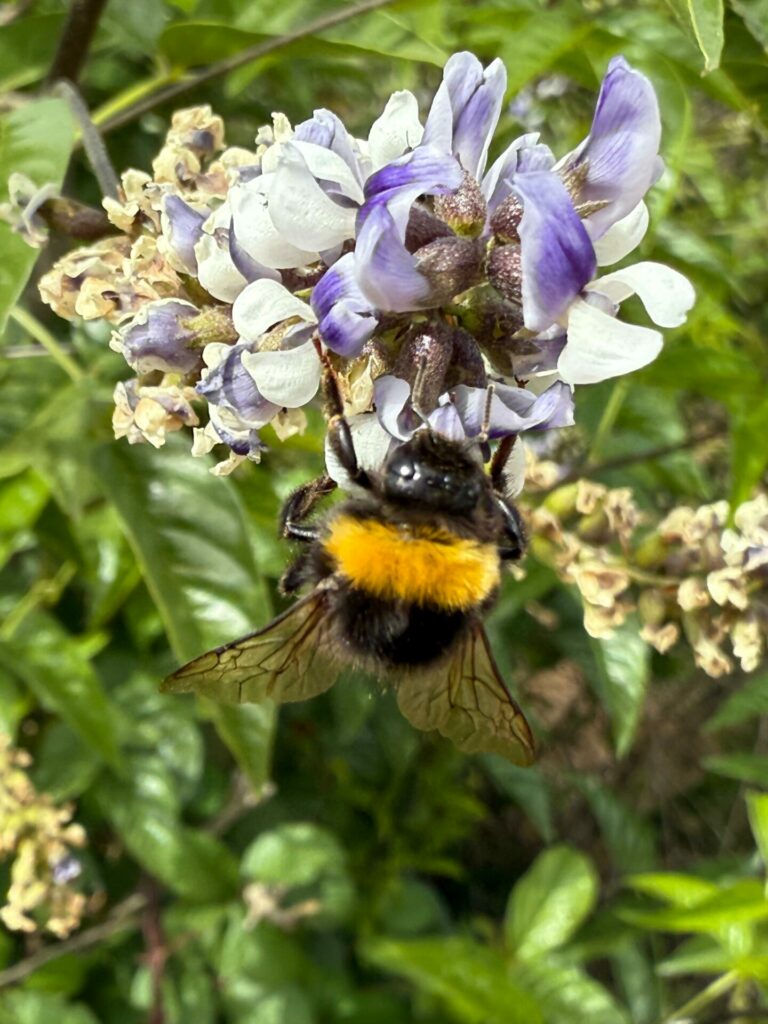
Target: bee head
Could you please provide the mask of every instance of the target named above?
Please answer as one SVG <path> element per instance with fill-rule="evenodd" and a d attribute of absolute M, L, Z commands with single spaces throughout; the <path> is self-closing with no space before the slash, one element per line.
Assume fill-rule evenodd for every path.
<path fill-rule="evenodd" d="M 400 503 L 418 504 L 451 514 L 469 514 L 475 509 L 483 491 L 484 474 L 480 465 L 462 445 L 421 430 L 409 441 L 398 447 L 391 453 L 384 466 L 382 489 L 386 499 Z"/>

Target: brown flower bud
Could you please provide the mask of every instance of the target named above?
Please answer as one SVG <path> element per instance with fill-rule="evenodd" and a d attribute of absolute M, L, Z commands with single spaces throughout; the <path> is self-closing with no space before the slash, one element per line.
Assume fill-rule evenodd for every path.
<path fill-rule="evenodd" d="M 448 238 L 454 236 L 447 224 L 435 216 L 421 205 L 417 203 L 411 208 L 404 241 L 406 249 L 412 253 L 441 237 Z"/>
<path fill-rule="evenodd" d="M 493 232 L 500 241 L 506 243 L 519 243 L 518 229 L 523 213 L 523 205 L 515 195 L 508 195 L 499 205 L 491 218 L 490 223 Z"/>
<path fill-rule="evenodd" d="M 417 270 L 429 279 L 433 289 L 432 302 L 436 305 L 440 305 L 451 300 L 456 295 L 468 289 L 480 281 L 483 249 L 479 242 L 454 236 L 447 238 L 439 238 L 418 250 L 415 255 Z"/>
<path fill-rule="evenodd" d="M 464 237 L 476 237 L 482 232 L 487 214 L 487 205 L 478 183 L 472 176 L 465 172 L 463 182 L 455 192 L 435 197 L 434 204 L 434 212 L 452 228 L 457 235 Z"/>
<path fill-rule="evenodd" d="M 521 267 L 521 251 L 519 245 L 505 245 L 492 248 L 488 261 L 488 279 L 501 295 L 509 301 L 520 304 L 522 302 L 521 293 L 522 272 Z"/>

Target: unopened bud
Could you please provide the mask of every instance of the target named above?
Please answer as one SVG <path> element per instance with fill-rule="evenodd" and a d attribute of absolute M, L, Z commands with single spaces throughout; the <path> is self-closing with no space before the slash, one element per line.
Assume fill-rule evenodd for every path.
<path fill-rule="evenodd" d="M 432 301 L 435 305 L 441 305 L 479 282 L 481 278 L 482 254 L 482 246 L 478 242 L 453 236 L 449 238 L 440 238 L 418 250 L 416 254 L 416 269 L 430 281 L 433 290 Z"/>
<path fill-rule="evenodd" d="M 512 302 L 521 303 L 522 299 L 522 282 L 521 251 L 519 245 L 506 245 L 494 247 L 491 251 L 488 260 L 488 278 L 490 282 L 503 297 Z"/>
<path fill-rule="evenodd" d="M 414 253 L 418 250 L 441 237 L 449 238 L 454 236 L 447 224 L 427 210 L 421 204 L 415 203 L 411 209 L 407 226 L 404 242 L 406 248 L 410 253 Z"/>
<path fill-rule="evenodd" d="M 490 223 L 492 230 L 498 240 L 504 243 L 519 243 L 518 229 L 523 213 L 523 205 L 515 195 L 510 195 L 499 204 L 491 218 Z"/>
<path fill-rule="evenodd" d="M 436 196 L 434 202 L 434 212 L 460 237 L 477 237 L 483 230 L 487 214 L 487 205 L 477 180 L 466 172 L 462 183 L 454 193 Z"/>

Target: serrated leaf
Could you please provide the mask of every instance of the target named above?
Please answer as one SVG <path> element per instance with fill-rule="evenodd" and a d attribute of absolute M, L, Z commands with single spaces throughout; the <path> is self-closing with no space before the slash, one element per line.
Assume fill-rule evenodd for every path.
<path fill-rule="evenodd" d="M 151 448 L 113 444 L 98 451 L 96 463 L 106 490 L 123 523 L 147 585 L 162 616 L 171 645 L 181 662 L 223 642 L 233 640 L 268 620 L 271 608 L 256 565 L 239 496 L 231 482 L 211 475 L 205 461 L 192 458 L 183 440 L 178 440 L 158 452 Z M 210 701 L 205 710 L 254 786 L 260 789 L 266 778 L 274 713 L 267 705 L 258 710 L 243 706 L 226 709 Z"/>
<path fill-rule="evenodd" d="M 631 617 L 609 637 L 591 641 L 598 669 L 598 677 L 593 680 L 593 684 L 610 717 L 617 753 L 621 757 L 629 751 L 640 719 L 649 678 L 650 652 L 648 645 L 640 638 L 640 627 L 635 617 Z"/>
<path fill-rule="evenodd" d="M 65 102 L 55 99 L 42 99 L 26 103 L 18 109 L 0 116 L 0 201 L 7 197 L 7 183 L 11 172 L 23 173 L 39 186 L 51 183 L 59 186 L 63 180 L 75 136 L 73 119 Z M 31 248 L 4 221 L 0 221 L 0 249 L 2 256 L 0 263 L 0 336 L 4 330 L 8 313 L 19 297 L 28 279 L 37 258 L 38 250 Z"/>
<path fill-rule="evenodd" d="M 576 849 L 562 845 L 553 847 L 541 854 L 522 878 L 516 883 L 510 895 L 505 916 L 505 934 L 508 947 L 521 960 L 533 960 L 542 953 L 557 948 L 565 943 L 591 911 L 596 901 L 598 885 L 596 873 L 589 859 Z"/>
<path fill-rule="evenodd" d="M 544 1018 L 538 1004 L 523 988 L 510 978 L 503 959 L 494 951 L 468 939 L 451 937 L 402 941 L 379 939 L 366 942 L 361 951 L 364 958 L 383 970 L 397 974 L 410 980 L 418 989 L 441 1000 L 446 1006 L 454 1019 L 469 1024 L 543 1024 Z"/>
<path fill-rule="evenodd" d="M 710 72 L 718 68 L 724 42 L 724 7 L 723 0 L 668 0 L 678 19 L 693 37 L 704 58 L 704 73 Z"/>

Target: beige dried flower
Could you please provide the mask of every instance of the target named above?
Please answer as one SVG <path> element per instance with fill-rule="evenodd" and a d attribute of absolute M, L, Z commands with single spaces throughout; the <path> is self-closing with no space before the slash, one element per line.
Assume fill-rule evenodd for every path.
<path fill-rule="evenodd" d="M 164 444 L 168 433 L 176 431 L 185 426 L 197 426 L 199 420 L 191 404 L 198 396 L 193 388 L 180 386 L 176 383 L 162 383 L 158 386 L 143 386 L 136 380 L 117 383 L 113 395 L 115 406 L 112 422 L 115 438 L 126 437 L 130 444 L 148 442 L 158 449 Z"/>

